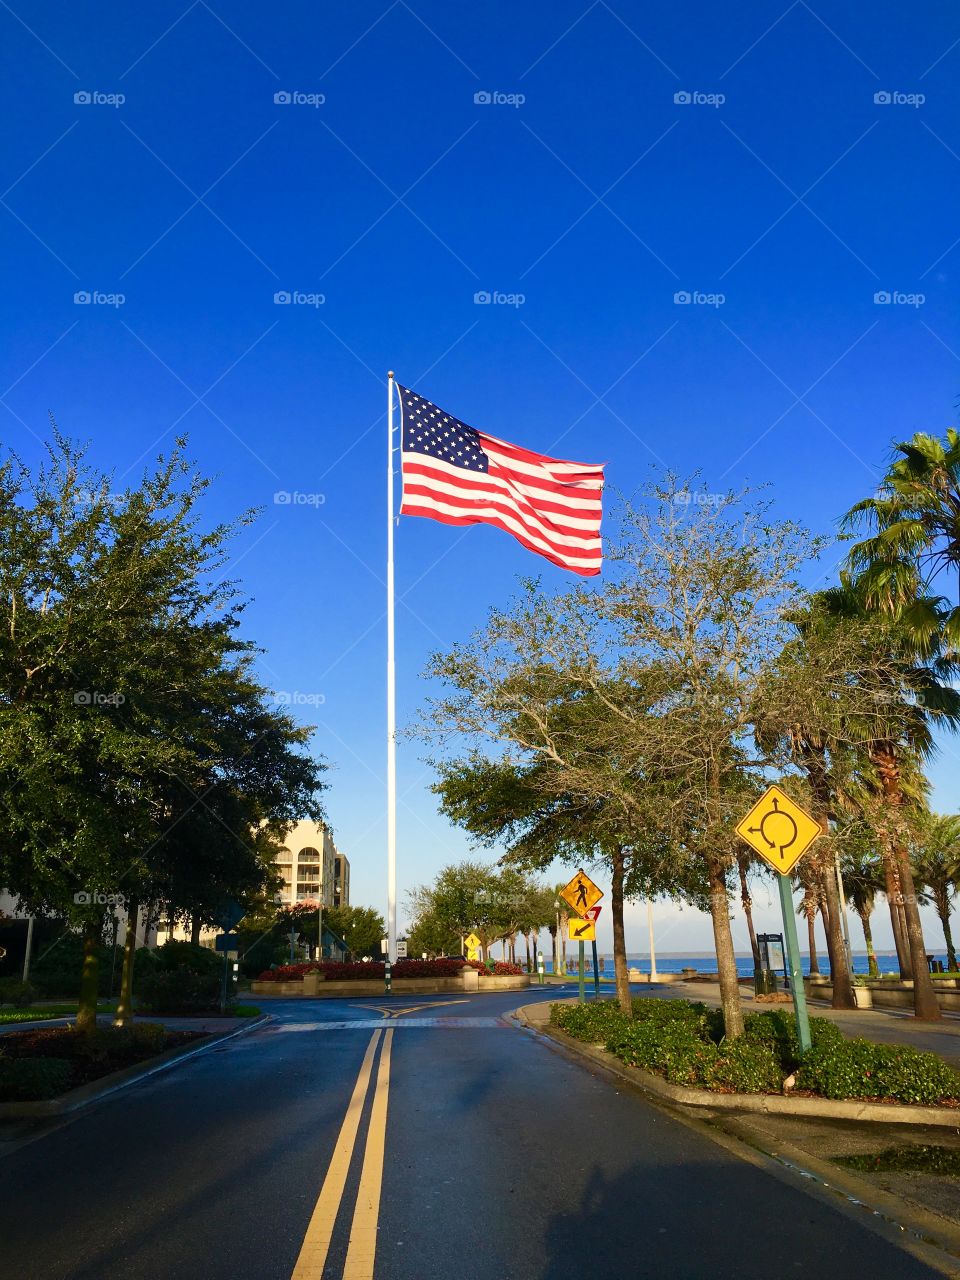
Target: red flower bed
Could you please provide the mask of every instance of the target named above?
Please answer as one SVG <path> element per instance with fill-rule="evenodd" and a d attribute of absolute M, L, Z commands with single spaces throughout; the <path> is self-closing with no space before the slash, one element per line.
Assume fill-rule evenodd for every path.
<path fill-rule="evenodd" d="M 385 975 L 384 962 L 365 962 L 343 963 L 328 961 L 318 962 L 314 961 L 282 966 L 262 972 L 257 981 L 301 981 L 306 973 L 319 971 L 327 981 L 342 980 L 383 979 Z M 399 961 L 392 967 L 392 976 L 396 978 L 449 977 L 458 975 L 466 961 L 452 959 L 444 959 L 429 961 L 409 959 Z"/>
<path fill-rule="evenodd" d="M 524 970 L 519 966 L 511 963 L 499 961 L 491 961 L 487 964 L 473 960 L 467 960 L 466 963 L 478 971 L 481 976 L 523 976 Z"/>

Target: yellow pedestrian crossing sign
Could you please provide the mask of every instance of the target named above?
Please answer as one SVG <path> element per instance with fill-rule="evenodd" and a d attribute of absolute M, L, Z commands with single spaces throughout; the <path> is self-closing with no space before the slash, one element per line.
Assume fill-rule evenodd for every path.
<path fill-rule="evenodd" d="M 595 921 L 588 919 L 576 919 L 569 922 L 569 935 L 572 942 L 596 941 L 596 926 Z"/>
<path fill-rule="evenodd" d="M 736 828 L 737 834 L 777 871 L 786 876 L 823 832 L 822 826 L 777 785 L 771 785 Z"/>
<path fill-rule="evenodd" d="M 603 897 L 603 893 L 585 872 L 581 869 L 561 891 L 560 895 L 577 914 L 582 916 Z"/>
<path fill-rule="evenodd" d="M 475 933 L 471 932 L 465 939 L 464 941 L 466 948 L 470 951 L 474 951 L 480 949 L 482 944 L 481 940 Z"/>

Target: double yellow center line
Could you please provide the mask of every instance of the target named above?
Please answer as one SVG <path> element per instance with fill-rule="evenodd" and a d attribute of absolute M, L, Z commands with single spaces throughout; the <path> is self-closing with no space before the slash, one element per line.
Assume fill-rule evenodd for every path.
<path fill-rule="evenodd" d="M 337 1140 L 335 1148 L 292 1275 L 292 1280 L 321 1280 L 344 1192 L 379 1043 L 383 1039 L 357 1197 L 342 1280 L 373 1280 L 384 1158 L 392 1043 L 394 1029 L 375 1030 L 367 1047 Z"/>

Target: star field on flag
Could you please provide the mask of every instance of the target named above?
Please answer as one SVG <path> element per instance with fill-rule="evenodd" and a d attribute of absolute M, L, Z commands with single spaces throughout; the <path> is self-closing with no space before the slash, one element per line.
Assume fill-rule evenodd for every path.
<path fill-rule="evenodd" d="M 603 464 L 586 464 L 552 458 L 494 438 L 469 426 L 408 389 L 396 383 L 401 409 L 401 467 L 404 486 L 400 515 L 418 515 L 455 525 L 487 523 L 506 531 L 527 548 L 559 566 L 587 577 L 600 573 L 602 555 L 600 528 L 602 512 Z"/>

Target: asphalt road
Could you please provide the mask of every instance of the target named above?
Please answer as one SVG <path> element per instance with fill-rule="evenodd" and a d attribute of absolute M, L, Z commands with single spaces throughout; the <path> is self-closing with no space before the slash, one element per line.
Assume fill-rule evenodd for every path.
<path fill-rule="evenodd" d="M 6 1151 L 0 1161 L 0 1255 L 3 1274 L 29 1280 L 155 1280 L 173 1276 L 226 1280 L 558 1280 L 576 1277 L 730 1280 L 814 1275 L 820 1280 L 915 1280 L 940 1274 L 784 1175 L 778 1177 L 584 1067 L 541 1038 L 506 1023 L 500 1017 L 519 1003 L 516 992 L 451 1001 L 447 998 L 269 1002 L 278 1021 L 108 1099 Z"/>

